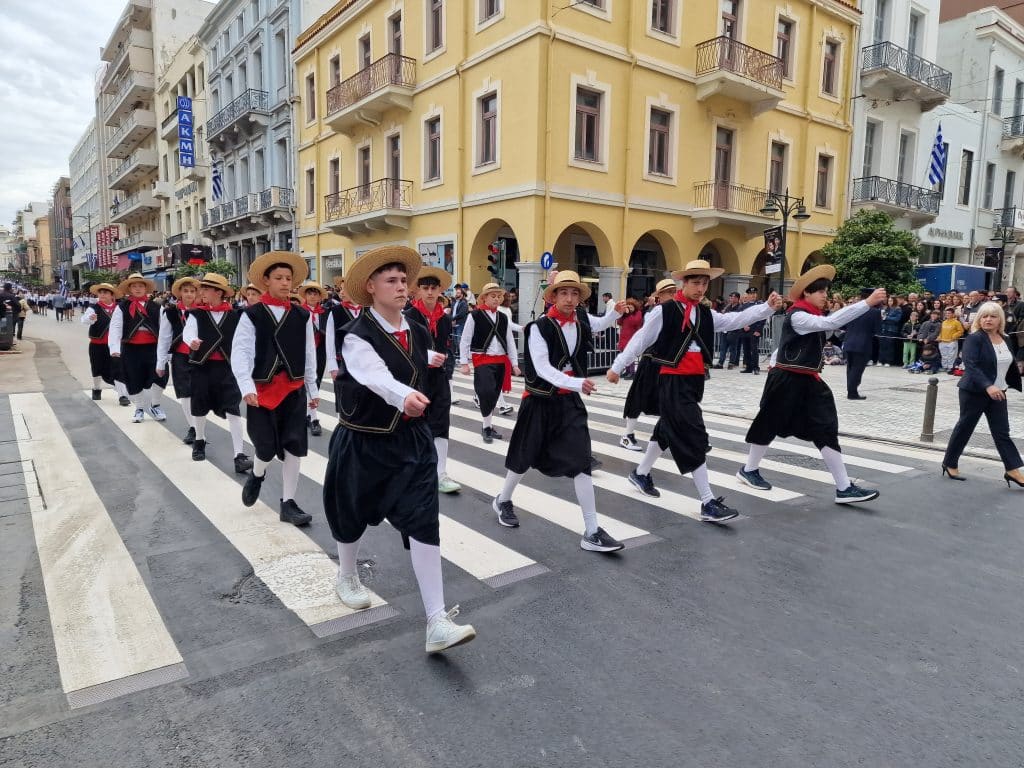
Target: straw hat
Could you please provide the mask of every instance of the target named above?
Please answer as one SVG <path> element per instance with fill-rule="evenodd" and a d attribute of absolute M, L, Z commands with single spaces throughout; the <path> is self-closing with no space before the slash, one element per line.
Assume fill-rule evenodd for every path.
<path fill-rule="evenodd" d="M 505 291 L 501 286 L 496 283 L 491 282 L 485 284 L 477 294 L 477 298 L 478 302 L 482 301 L 484 296 L 491 293 L 498 293 L 504 295 Z"/>
<path fill-rule="evenodd" d="M 131 284 L 139 282 L 145 284 L 148 293 L 153 293 L 155 290 L 155 282 L 146 278 L 140 273 L 132 273 L 124 280 L 119 283 L 117 289 L 117 293 L 122 296 L 127 295 Z"/>
<path fill-rule="evenodd" d="M 210 272 L 205 274 L 198 285 L 218 289 L 224 292 L 223 298 L 228 299 L 234 296 L 235 292 L 229 283 L 226 277 L 218 273 L 214 273 Z"/>
<path fill-rule="evenodd" d="M 106 282 L 92 285 L 89 290 L 92 295 L 97 296 L 100 290 L 110 290 L 118 299 L 121 295 L 116 287 Z"/>
<path fill-rule="evenodd" d="M 726 271 L 722 268 L 712 268 L 708 261 L 702 259 L 698 259 L 689 262 L 683 270 L 672 272 L 672 277 L 677 280 L 681 280 L 691 276 L 706 276 L 710 279 L 714 279 L 722 275 Z"/>
<path fill-rule="evenodd" d="M 248 271 L 248 279 L 255 287 L 263 284 L 263 275 L 270 267 L 276 264 L 284 264 L 290 266 L 292 270 L 293 285 L 296 285 L 307 279 L 309 273 L 306 261 L 297 253 L 285 251 L 271 251 L 260 256 L 254 260 Z"/>
<path fill-rule="evenodd" d="M 186 285 L 190 284 L 198 290 L 199 284 L 199 280 L 193 277 L 182 277 L 174 282 L 171 288 L 171 294 L 177 299 L 181 298 L 180 293 L 182 288 Z"/>
<path fill-rule="evenodd" d="M 555 294 L 558 289 L 567 287 L 580 289 L 580 301 L 586 301 L 591 296 L 591 290 L 587 284 L 582 282 L 577 272 L 569 270 L 560 270 L 545 290 L 543 296 L 545 302 L 549 303 L 553 303 Z"/>
<path fill-rule="evenodd" d="M 358 258 L 348 272 L 345 284 L 347 294 L 353 302 L 363 306 L 372 305 L 372 297 L 366 289 L 366 284 L 372 274 L 389 263 L 399 263 L 405 266 L 408 284 L 414 285 L 422 267 L 422 261 L 419 252 L 405 246 L 384 246 L 372 250 Z"/>
<path fill-rule="evenodd" d="M 333 279 L 333 286 L 336 292 L 340 292 L 342 288 L 345 284 L 345 277 L 340 276 Z"/>
<path fill-rule="evenodd" d="M 298 287 L 297 294 L 304 300 L 307 291 L 314 290 L 318 292 L 321 302 L 328 297 L 328 291 L 321 285 L 315 281 L 307 280 Z"/>
<path fill-rule="evenodd" d="M 801 275 L 794 282 L 788 293 L 788 298 L 792 301 L 796 301 L 800 300 L 805 289 L 813 282 L 822 278 L 826 279 L 830 281 L 834 280 L 836 272 L 834 266 L 827 264 L 823 264 L 813 267 Z"/>
<path fill-rule="evenodd" d="M 440 283 L 441 291 L 446 291 L 451 286 L 453 279 L 451 274 L 445 270 L 438 267 L 428 266 L 423 266 L 420 271 L 417 277 L 417 282 L 431 277 L 437 279 Z"/>
<path fill-rule="evenodd" d="M 672 291 L 673 293 L 678 290 L 678 286 L 675 280 L 670 278 L 666 278 L 658 282 L 655 289 L 654 294 L 657 295 L 667 291 Z"/>
<path fill-rule="evenodd" d="M 263 292 L 262 290 L 252 283 L 250 282 L 244 287 L 243 291 L 247 291 L 252 290 L 256 291 L 262 294 Z"/>

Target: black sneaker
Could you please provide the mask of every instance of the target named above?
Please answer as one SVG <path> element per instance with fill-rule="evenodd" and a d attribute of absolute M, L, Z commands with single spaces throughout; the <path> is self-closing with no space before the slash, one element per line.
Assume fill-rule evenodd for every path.
<path fill-rule="evenodd" d="M 489 444 L 496 440 L 502 440 L 504 436 L 492 427 L 484 427 L 482 430 L 483 442 Z"/>
<path fill-rule="evenodd" d="M 130 406 L 132 401 L 126 396 L 119 396 L 118 402 L 120 406 Z"/>
<path fill-rule="evenodd" d="M 737 479 L 749 486 L 759 490 L 767 491 L 772 489 L 772 485 L 765 480 L 760 474 L 759 469 L 748 471 L 741 467 L 736 474 Z"/>
<path fill-rule="evenodd" d="M 205 450 L 206 444 L 206 440 L 196 439 L 192 445 L 192 459 L 195 461 L 204 461 L 206 458 Z"/>
<path fill-rule="evenodd" d="M 282 500 L 280 506 L 280 513 L 279 518 L 281 522 L 291 523 L 296 526 L 303 526 L 307 525 L 311 522 L 312 516 L 302 510 L 297 505 L 294 500 Z"/>
<path fill-rule="evenodd" d="M 639 475 L 635 469 L 629 473 L 628 479 L 630 483 L 645 495 L 656 498 L 660 498 L 660 492 L 655 488 L 651 474 L 643 475 Z"/>
<path fill-rule="evenodd" d="M 265 475 L 256 477 L 251 469 L 242 490 L 242 501 L 244 506 L 249 507 L 253 506 L 258 499 L 263 481 L 265 480 Z"/>
<path fill-rule="evenodd" d="M 618 551 L 624 549 L 625 545 L 612 537 L 599 527 L 595 533 L 591 535 L 584 535 L 581 539 L 580 544 L 580 548 L 584 550 L 605 553 Z"/>
<path fill-rule="evenodd" d="M 878 497 L 880 493 L 876 490 L 860 488 L 851 482 L 847 489 L 841 491 L 837 489 L 835 497 L 835 503 L 840 504 L 856 503 L 869 501 Z"/>
<path fill-rule="evenodd" d="M 702 504 L 700 521 L 720 523 L 736 518 L 739 514 L 737 510 L 730 508 L 724 504 L 724 497 L 719 497 L 708 502 Z"/>
<path fill-rule="evenodd" d="M 592 471 L 600 468 L 603 466 L 603 462 L 602 462 L 594 456 L 592 454 L 590 457 L 590 468 Z"/>
<path fill-rule="evenodd" d="M 187 432 L 183 439 L 183 443 L 187 445 L 191 445 L 195 442 L 196 432 L 194 427 L 190 427 Z"/>
<path fill-rule="evenodd" d="M 93 389 L 91 393 L 92 400 L 97 401 L 101 400 L 101 389 Z"/>
<path fill-rule="evenodd" d="M 497 496 L 492 502 L 492 509 L 498 514 L 498 522 L 503 526 L 513 528 L 519 527 L 520 523 L 511 501 L 500 502 Z"/>
<path fill-rule="evenodd" d="M 234 471 L 238 474 L 244 474 L 253 468 L 253 461 L 243 453 L 239 453 L 234 458 Z"/>
<path fill-rule="evenodd" d="M 310 434 L 317 437 L 322 435 L 322 428 L 320 423 L 317 419 L 310 422 Z"/>

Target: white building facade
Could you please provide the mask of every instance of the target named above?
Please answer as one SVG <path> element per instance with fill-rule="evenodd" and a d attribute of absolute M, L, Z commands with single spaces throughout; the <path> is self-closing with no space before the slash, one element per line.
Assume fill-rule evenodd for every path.
<path fill-rule="evenodd" d="M 202 235 L 213 243 L 215 257 L 231 260 L 242 275 L 255 257 L 272 249 L 292 249 L 295 242 L 294 143 L 291 100 L 294 94 L 290 50 L 300 29 L 301 0 L 221 0 L 197 34 L 207 52 L 207 93 L 209 118 L 203 126 L 197 125 L 197 139 L 208 148 L 212 166 L 220 177 L 219 190 L 212 190 L 201 224 Z"/>
<path fill-rule="evenodd" d="M 0 226 L 0 270 L 8 270 L 13 271 L 17 269 L 15 245 L 17 239 L 6 226 Z"/>
<path fill-rule="evenodd" d="M 104 224 L 100 179 L 100 162 L 96 131 L 96 120 L 92 119 L 69 156 L 69 166 L 72 224 L 73 234 L 76 240 L 80 237 L 85 246 L 80 245 L 73 250 L 72 269 L 76 274 L 75 285 L 82 285 L 81 273 L 89 267 L 90 260 L 87 254 L 95 254 L 95 234 Z"/>

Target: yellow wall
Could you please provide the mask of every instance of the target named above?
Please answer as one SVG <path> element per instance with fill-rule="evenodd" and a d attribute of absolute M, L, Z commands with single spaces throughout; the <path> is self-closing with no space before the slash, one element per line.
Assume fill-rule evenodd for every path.
<path fill-rule="evenodd" d="M 749 276 L 761 246 L 758 221 L 748 226 L 724 221 L 705 229 L 692 216 L 696 184 L 713 179 L 715 128 L 722 125 L 736 130 L 733 183 L 764 189 L 768 184 L 769 149 L 772 138 L 790 143 L 788 181 L 791 192 L 805 196 L 812 218 L 800 230 L 791 222 L 787 274 L 796 274 L 807 257 L 827 242 L 843 216 L 851 134 L 849 97 L 856 57 L 858 11 L 836 0 L 796 0 L 778 5 L 746 0 L 739 40 L 763 51 L 774 52 L 777 15 L 782 12 L 796 23 L 793 79 L 785 84 L 781 105 L 753 117 L 749 104 L 720 96 L 697 101 L 696 45 L 719 34 L 719 3 L 686 1 L 677 39 L 668 41 L 647 32 L 650 10 L 646 0 L 611 0 L 610 20 L 557 0 L 504 0 L 504 17 L 484 29 L 476 30 L 477 2 L 446 2 L 446 42 L 440 55 L 424 55 L 424 1 L 360 0 L 340 4 L 298 39 L 293 61 L 302 99 L 307 72 L 317 73 L 317 120 L 307 125 L 305 104 L 297 105 L 299 244 L 302 251 L 352 260 L 356 252 L 377 243 L 430 240 L 448 236 L 456 243 L 456 279 L 477 286 L 486 279 L 486 245 L 507 226 L 513 231 L 523 260 L 536 260 L 549 249 L 563 267 L 573 262 L 572 242 L 587 237 L 596 245 L 601 266 L 627 267 L 635 243 L 647 233 L 661 245 L 667 269 L 678 268 L 711 244 L 726 272 Z M 400 9 L 404 23 L 403 54 L 416 59 L 416 87 L 410 110 L 396 108 L 384 114 L 379 126 L 363 125 L 350 136 L 333 132 L 324 122 L 330 57 L 341 52 L 343 80 L 358 72 L 357 40 L 369 29 L 375 61 L 387 50 L 387 17 Z M 373 180 L 385 176 L 385 135 L 398 129 L 402 137 L 402 178 L 412 180 L 410 228 L 390 227 L 349 237 L 331 232 L 325 220 L 328 160 L 341 157 L 341 190 L 357 185 L 356 148 L 369 138 L 372 142 Z M 602 167 L 580 167 L 570 159 L 576 84 L 608 89 L 603 108 L 608 121 L 607 150 Z M 651 105 L 675 108 L 674 174 L 666 183 L 645 178 L 647 117 Z M 500 87 L 500 167 L 484 172 L 474 168 L 473 145 L 476 93 Z M 423 184 L 424 118 L 435 111 L 442 115 L 443 184 Z M 837 99 L 820 94 L 823 43 L 827 35 L 842 42 Z M 813 207 L 817 151 L 835 154 L 830 208 Z M 316 168 L 317 186 L 313 214 L 306 215 L 305 169 Z"/>

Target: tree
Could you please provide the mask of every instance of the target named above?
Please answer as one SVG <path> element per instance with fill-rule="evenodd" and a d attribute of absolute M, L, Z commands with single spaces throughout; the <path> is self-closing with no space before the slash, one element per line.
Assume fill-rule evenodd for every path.
<path fill-rule="evenodd" d="M 95 269 L 93 270 L 86 270 L 82 272 L 83 282 L 83 286 L 101 283 L 108 283 L 115 286 L 127 277 L 128 272 L 104 269 Z"/>
<path fill-rule="evenodd" d="M 912 232 L 896 229 L 891 218 L 883 212 L 861 210 L 840 227 L 835 238 L 821 250 L 825 260 L 837 268 L 834 289 L 846 296 L 854 295 L 862 288 L 885 287 L 891 295 L 920 291 L 922 286 L 914 274 L 916 259 L 920 251 L 920 242 Z"/>
<path fill-rule="evenodd" d="M 223 275 L 231 281 L 237 273 L 237 270 L 233 263 L 224 259 L 220 259 L 207 262 L 199 265 L 183 264 L 175 268 L 174 274 L 174 278 L 177 279 L 184 277 L 201 277 L 207 273 L 215 273 Z"/>

